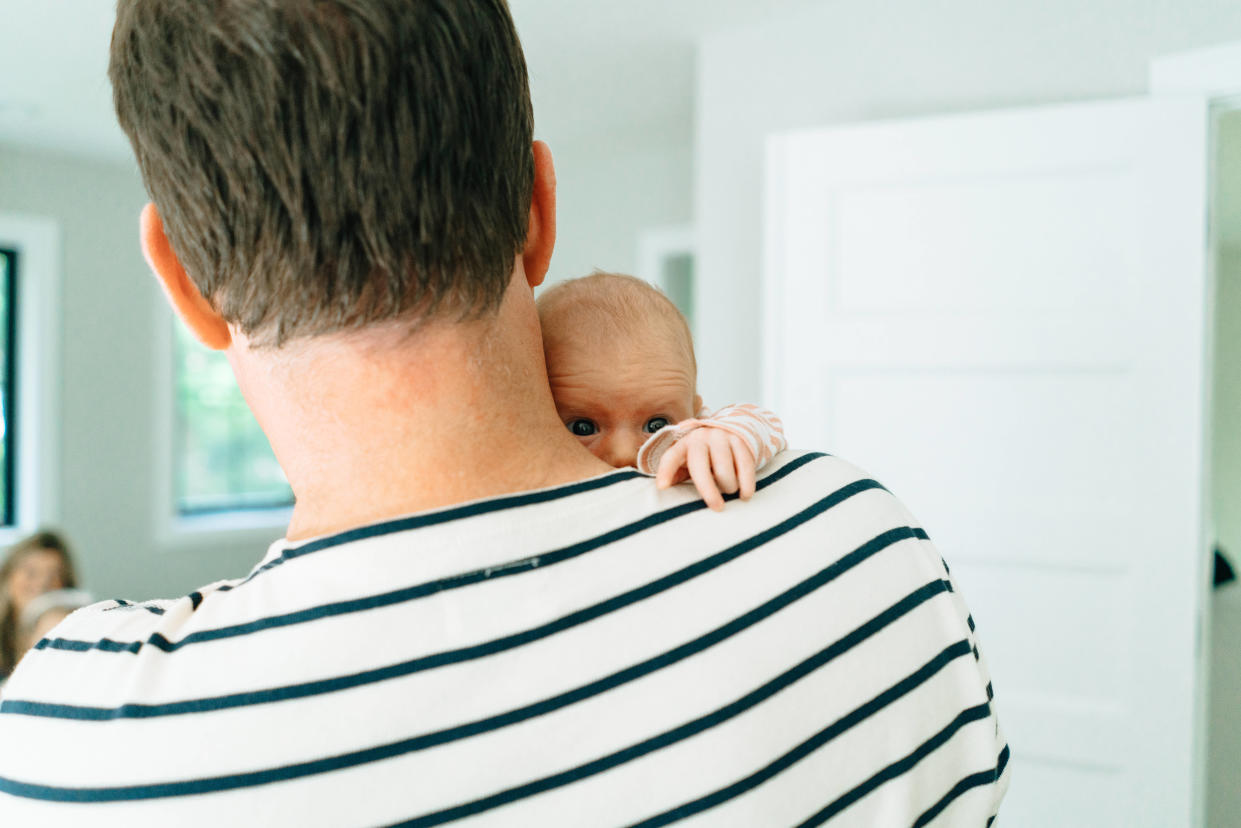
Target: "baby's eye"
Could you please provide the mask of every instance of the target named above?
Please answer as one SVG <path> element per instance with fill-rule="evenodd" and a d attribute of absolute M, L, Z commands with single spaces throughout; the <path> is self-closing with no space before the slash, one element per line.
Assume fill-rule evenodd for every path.
<path fill-rule="evenodd" d="M 589 420 L 580 418 L 570 421 L 567 425 L 570 431 L 576 436 L 582 437 L 594 435 L 597 431 L 597 425 Z"/>
<path fill-rule="evenodd" d="M 655 417 L 648 421 L 645 426 L 645 432 L 653 434 L 670 424 L 669 421 L 663 417 Z"/>

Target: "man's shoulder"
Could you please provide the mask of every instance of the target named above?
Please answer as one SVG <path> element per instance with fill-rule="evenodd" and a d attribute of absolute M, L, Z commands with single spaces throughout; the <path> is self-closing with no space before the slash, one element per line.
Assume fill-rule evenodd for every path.
<path fill-rule="evenodd" d="M 74 644 L 84 638 L 106 635 L 114 640 L 148 633 L 157 628 L 170 609 L 177 605 L 177 599 L 164 599 L 139 602 L 121 599 L 107 599 L 84 607 L 69 615 L 35 646 L 35 652 L 50 649 L 83 649 Z"/>
<path fill-rule="evenodd" d="M 877 493 L 870 500 L 905 512 L 885 486 L 864 469 L 840 457 L 823 452 L 807 450 L 786 450 L 777 455 L 770 465 L 764 468 L 758 478 L 758 490 L 769 493 L 765 496 L 793 499 L 811 494 L 823 496 L 836 495 L 839 499 L 866 492 Z"/>
<path fill-rule="evenodd" d="M 689 482 L 657 493 L 654 486 L 631 489 L 628 503 L 640 503 L 642 527 L 650 526 L 652 540 L 664 534 L 676 542 L 692 540 L 698 545 L 747 543 L 813 549 L 818 556 L 842 555 L 861 544 L 891 532 L 923 540 L 927 539 L 912 514 L 877 480 L 864 469 L 839 457 L 819 451 L 787 450 L 777 455 L 758 477 L 755 494 L 745 502 L 732 495 L 720 514 L 710 512 Z"/>
<path fill-rule="evenodd" d="M 802 480 L 819 479 L 827 483 L 837 479 L 866 479 L 871 476 L 863 469 L 836 455 L 821 451 L 801 449 L 788 449 L 777 454 L 770 464 L 764 467 L 759 475 L 759 480 L 778 479 L 797 472 Z"/>
<path fill-rule="evenodd" d="M 49 689 L 56 696 L 63 695 L 67 688 L 90 674 L 92 668 L 103 662 L 70 656 L 95 652 L 114 654 L 136 654 L 147 648 L 165 649 L 180 636 L 184 626 L 202 600 L 204 594 L 232 582 L 216 582 L 178 599 L 160 599 L 138 602 L 121 599 L 104 600 L 75 611 L 49 632 L 22 660 L 4 687 L 4 699 L 47 697 Z M 1 710 L 9 713 L 13 705 L 7 701 Z"/>
<path fill-rule="evenodd" d="M 789 450 L 779 454 L 759 479 L 756 493 L 746 508 L 757 508 L 773 528 L 787 524 L 813 523 L 817 528 L 811 532 L 825 548 L 839 553 L 850 545 L 897 535 L 925 541 L 929 539 L 914 515 L 883 484 L 864 469 L 838 456 L 816 451 Z"/>

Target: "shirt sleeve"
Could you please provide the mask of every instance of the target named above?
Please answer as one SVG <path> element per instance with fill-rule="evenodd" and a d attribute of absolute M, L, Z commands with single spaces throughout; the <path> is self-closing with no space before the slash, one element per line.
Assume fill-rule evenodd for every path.
<path fill-rule="evenodd" d="M 713 413 L 703 409 L 697 417 L 664 427 L 650 437 L 638 452 L 637 469 L 646 474 L 655 475 L 664 453 L 679 440 L 695 429 L 707 427 L 721 429 L 742 439 L 749 448 L 755 460 L 756 470 L 763 468 L 777 454 L 787 448 L 782 422 L 774 413 L 752 404 L 738 404 L 724 407 Z"/>

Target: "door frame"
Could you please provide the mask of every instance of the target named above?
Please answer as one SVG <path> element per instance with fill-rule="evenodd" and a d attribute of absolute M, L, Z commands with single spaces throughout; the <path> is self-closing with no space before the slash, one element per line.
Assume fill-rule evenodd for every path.
<path fill-rule="evenodd" d="M 1241 41 L 1166 55 L 1152 60 L 1149 72 L 1149 91 L 1152 96 L 1188 96 L 1201 98 L 1210 119 L 1210 141 L 1214 147 L 1219 111 L 1241 109 Z M 1194 798 L 1195 813 L 1191 814 L 1191 825 L 1205 825 L 1208 796 L 1209 669 L 1211 658 L 1210 614 L 1213 513 L 1211 457 L 1205 455 L 1203 464 L 1202 535 L 1200 546 L 1199 649 L 1197 685 L 1199 694 L 1195 744 Z M 1207 311 L 1205 315 L 1204 372 L 1206 398 L 1203 402 L 1203 447 L 1206 454 L 1212 438 L 1214 335 L 1214 318 L 1217 238 L 1214 181 L 1215 154 L 1208 154 L 1211 167 L 1207 172 L 1210 204 L 1207 233 L 1206 278 Z"/>

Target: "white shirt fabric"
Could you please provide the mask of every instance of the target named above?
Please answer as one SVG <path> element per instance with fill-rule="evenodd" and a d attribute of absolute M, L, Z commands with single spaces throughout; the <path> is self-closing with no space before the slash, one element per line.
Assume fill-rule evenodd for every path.
<path fill-rule="evenodd" d="M 248 578 L 212 584 L 182 599 L 141 604 L 107 601 L 74 613 L 21 662 L 0 700 L 0 825 L 350 826 L 433 825 L 986 826 L 994 817 L 1008 782 L 1008 749 L 995 716 L 989 677 L 976 648 L 972 620 L 941 559 L 912 517 L 887 491 L 841 459 L 786 451 L 766 469 L 754 498 L 711 513 L 688 485 L 661 492 L 637 472 L 625 469 L 574 485 L 475 502 L 300 543 L 277 542 Z"/>

